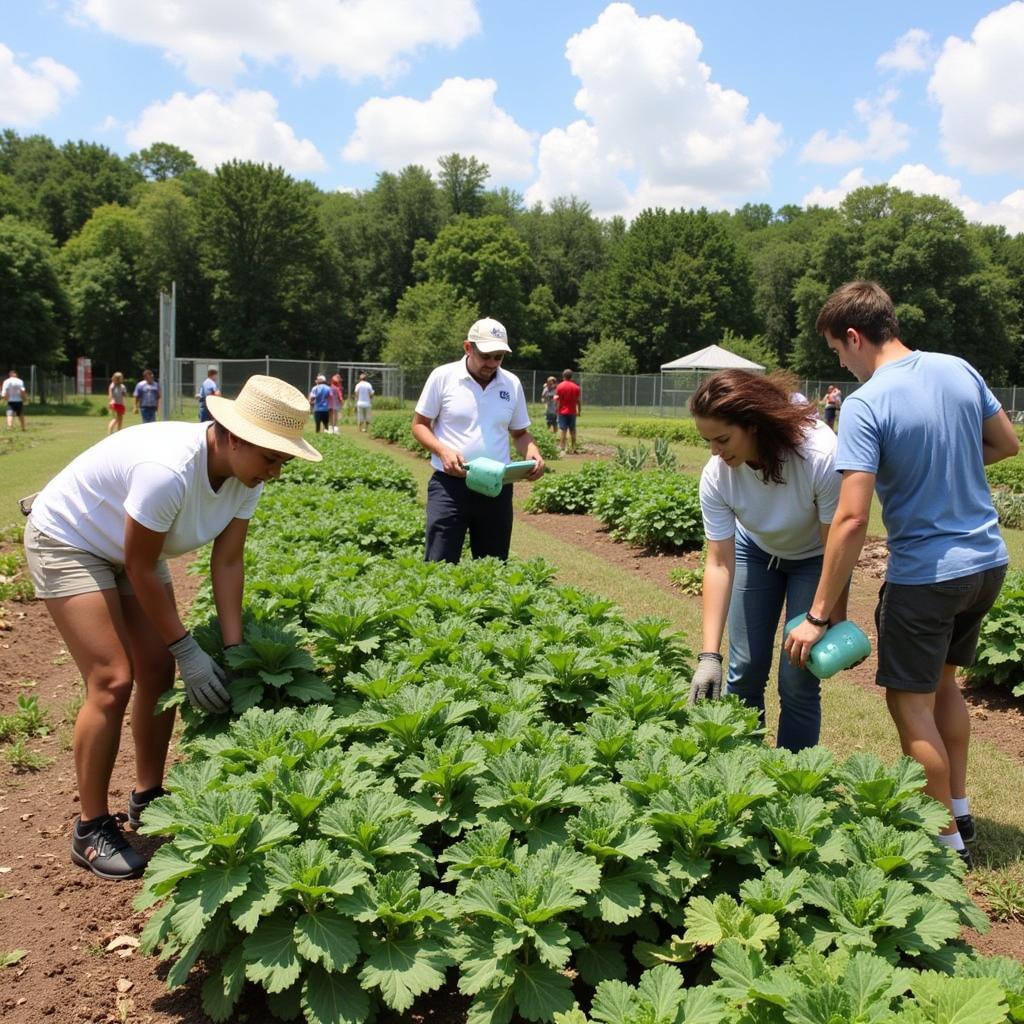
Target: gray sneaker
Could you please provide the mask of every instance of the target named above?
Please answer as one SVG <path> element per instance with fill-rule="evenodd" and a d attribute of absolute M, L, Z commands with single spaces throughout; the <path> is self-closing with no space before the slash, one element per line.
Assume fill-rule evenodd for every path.
<path fill-rule="evenodd" d="M 73 828 L 71 855 L 75 863 L 87 868 L 101 878 L 114 881 L 138 877 L 146 867 L 146 859 L 132 847 L 124 835 L 117 819 L 111 815 L 106 815 L 90 823 L 88 831 L 83 833 L 81 829 L 81 819 L 77 820 Z"/>
<path fill-rule="evenodd" d="M 154 791 L 147 791 L 146 799 L 139 799 L 135 791 L 131 791 L 129 799 L 127 820 L 132 831 L 138 831 L 142 821 L 142 814 L 151 801 L 161 796 L 166 795 L 166 791 L 160 786 Z"/>

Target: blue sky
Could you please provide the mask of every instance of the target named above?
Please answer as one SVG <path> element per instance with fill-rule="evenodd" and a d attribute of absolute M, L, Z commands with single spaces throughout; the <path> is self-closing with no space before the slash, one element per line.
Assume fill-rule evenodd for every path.
<path fill-rule="evenodd" d="M 453 151 L 476 155 L 492 168 L 491 184 L 512 186 L 533 202 L 573 193 L 587 200 L 598 215 L 633 214 L 648 205 L 733 208 L 746 202 L 835 204 L 856 185 L 886 182 L 947 197 L 973 219 L 1024 230 L 1024 3 L 926 2 L 676 2 L 603 3 L 571 0 L 0 0 L 0 126 L 63 140 L 86 138 L 125 154 L 160 139 L 185 147 L 207 168 L 231 157 L 272 162 L 327 189 L 371 187 L 378 172 L 416 162 L 436 170 L 436 156 Z"/>

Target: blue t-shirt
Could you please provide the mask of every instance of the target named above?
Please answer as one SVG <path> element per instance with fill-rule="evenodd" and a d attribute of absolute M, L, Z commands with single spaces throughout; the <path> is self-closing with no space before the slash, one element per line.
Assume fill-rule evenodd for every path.
<path fill-rule="evenodd" d="M 138 400 L 140 408 L 156 408 L 160 394 L 160 387 L 157 381 L 148 382 L 144 379 L 138 382 L 134 390 L 133 396 Z"/>
<path fill-rule="evenodd" d="M 216 381 L 211 378 L 207 378 L 200 384 L 198 401 L 200 413 L 206 412 L 206 401 L 207 397 L 215 393 L 218 389 L 218 385 Z"/>
<path fill-rule="evenodd" d="M 983 464 L 982 422 L 998 412 L 1001 406 L 974 367 L 958 357 L 928 352 L 916 352 L 878 368 L 871 378 L 845 401 L 835 469 L 874 472 L 890 553 L 886 579 L 894 583 L 920 585 L 955 579 L 1008 563 L 1008 553 L 1000 533 Z"/>
<path fill-rule="evenodd" d="M 314 403 L 314 411 L 321 412 L 329 411 L 329 403 L 331 391 L 330 387 L 326 383 L 321 383 L 314 386 L 310 394 L 310 396 Z"/>

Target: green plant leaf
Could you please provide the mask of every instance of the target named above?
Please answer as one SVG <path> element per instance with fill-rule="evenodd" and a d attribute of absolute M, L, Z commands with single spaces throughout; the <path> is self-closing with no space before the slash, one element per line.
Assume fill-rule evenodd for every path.
<path fill-rule="evenodd" d="M 571 991 L 571 983 L 567 976 L 543 964 L 537 962 L 529 964 L 520 964 L 513 987 L 513 992 L 520 1014 L 528 1020 L 542 1021 L 550 1019 L 555 1012 L 564 1012 L 572 1008 L 574 1001 Z"/>
<path fill-rule="evenodd" d="M 230 1017 L 241 994 L 245 979 L 245 970 L 243 947 L 239 944 L 223 959 L 218 967 L 213 967 L 203 984 L 201 992 L 204 1011 L 214 1021 L 225 1021 Z"/>
<path fill-rule="evenodd" d="M 359 975 L 360 980 L 365 988 L 378 988 L 384 1002 L 393 1009 L 402 1012 L 409 1008 L 417 996 L 440 987 L 445 981 L 445 970 L 452 960 L 434 940 L 409 938 L 400 940 L 384 940 L 374 945 Z"/>
<path fill-rule="evenodd" d="M 293 922 L 283 913 L 262 922 L 256 932 L 245 939 L 243 945 L 246 962 L 246 975 L 250 980 L 261 983 L 266 990 L 271 993 L 283 991 L 297 981 L 302 969 L 302 962 L 295 942 Z"/>
<path fill-rule="evenodd" d="M 353 921 L 326 908 L 305 913 L 295 922 L 294 935 L 297 950 L 307 960 L 320 964 L 329 971 L 342 972 L 352 966 L 359 954 L 359 948 L 356 926 Z"/>
<path fill-rule="evenodd" d="M 369 1017 L 370 1007 L 369 999 L 356 980 L 348 974 L 330 973 L 316 964 L 309 968 L 302 986 L 302 1011 L 308 1024 L 361 1024 Z"/>

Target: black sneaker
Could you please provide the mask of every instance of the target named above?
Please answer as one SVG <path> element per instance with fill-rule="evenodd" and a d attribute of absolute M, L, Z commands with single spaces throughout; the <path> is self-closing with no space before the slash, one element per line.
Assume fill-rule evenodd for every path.
<path fill-rule="evenodd" d="M 124 835 L 117 819 L 110 814 L 90 822 L 89 831 L 83 834 L 80 830 L 80 819 L 74 824 L 71 848 L 72 861 L 87 868 L 101 878 L 114 881 L 138 877 L 146 867 L 146 859 L 132 847 Z"/>
<path fill-rule="evenodd" d="M 134 790 L 130 793 L 128 808 L 128 823 L 132 831 L 137 831 L 141 823 L 143 812 L 150 802 L 158 797 L 166 795 L 166 791 L 161 787 L 156 787 L 151 790 L 145 791 L 144 796 L 140 799 Z"/>
<path fill-rule="evenodd" d="M 956 824 L 961 837 L 965 843 L 974 843 L 977 839 L 977 834 L 975 824 L 970 814 L 960 815 L 955 817 Z"/>
<path fill-rule="evenodd" d="M 970 851 L 966 848 L 955 851 L 965 866 L 967 871 L 972 871 L 974 867 L 973 858 Z"/>

